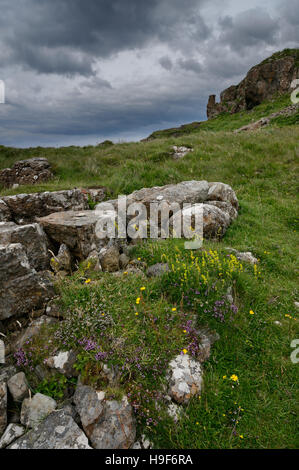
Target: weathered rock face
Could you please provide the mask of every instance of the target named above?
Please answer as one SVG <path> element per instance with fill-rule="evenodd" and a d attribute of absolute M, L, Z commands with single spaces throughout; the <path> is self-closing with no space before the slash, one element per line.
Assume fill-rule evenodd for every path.
<path fill-rule="evenodd" d="M 74 402 L 77 410 L 80 416 L 84 431 L 89 438 L 93 447 L 97 449 L 128 449 L 133 445 L 136 435 L 136 429 L 132 409 L 125 396 L 120 402 L 113 400 L 114 401 L 105 400 L 105 393 L 96 391 L 88 386 L 84 386 L 79 380 L 74 398 Z"/>
<path fill-rule="evenodd" d="M 42 316 L 32 321 L 30 325 L 24 330 L 21 333 L 11 345 L 12 349 L 15 350 L 22 348 L 26 341 L 30 340 L 31 338 L 39 333 L 44 325 L 49 325 L 57 321 L 53 318 L 49 317 L 45 315 L 42 315 Z"/>
<path fill-rule="evenodd" d="M 173 146 L 173 158 L 176 160 L 178 160 L 185 157 L 187 154 L 194 151 L 192 148 L 181 146 Z"/>
<path fill-rule="evenodd" d="M 238 86 L 232 86 L 225 90 L 220 95 L 220 103 L 216 103 L 215 95 L 210 95 L 207 110 L 208 119 L 214 118 L 219 114 L 223 112 L 228 112 L 232 114 L 244 110 L 249 110 L 266 100 L 273 98 L 277 94 L 283 94 L 290 91 L 291 83 L 299 74 L 298 60 L 299 54 L 297 49 L 284 54 L 275 54 L 270 58 L 260 64 L 253 67 L 248 73 L 244 80 Z"/>
<path fill-rule="evenodd" d="M 70 251 L 68 247 L 64 244 L 62 244 L 59 249 L 57 256 L 53 257 L 52 257 L 50 262 L 52 270 L 57 273 L 60 271 L 65 271 L 63 272 L 70 273 L 72 270 L 72 259 Z"/>
<path fill-rule="evenodd" d="M 26 253 L 31 267 L 39 271 L 48 269 L 50 256 L 48 250 L 49 243 L 45 233 L 40 225 L 34 224 L 19 226 L 12 222 L 4 223 L 6 222 L 0 222 L 0 245 L 21 244 L 24 248 Z"/>
<path fill-rule="evenodd" d="M 8 168 L 0 171 L 0 184 L 6 187 L 14 186 L 14 184 L 23 185 L 29 184 L 31 185 L 47 181 L 53 177 L 48 160 L 45 158 L 32 158 L 32 159 L 20 161 L 15 163 L 11 169 Z"/>
<path fill-rule="evenodd" d="M 50 414 L 38 427 L 27 433 L 12 444 L 7 448 L 14 449 L 90 449 L 87 438 L 81 429 L 77 425 L 72 417 L 63 410 L 61 410 Z"/>
<path fill-rule="evenodd" d="M 46 302 L 55 295 L 52 284 L 49 278 L 44 274 L 38 273 L 31 267 L 27 256 L 25 250 L 21 244 L 12 244 L 8 245 L 0 245 L 0 321 L 20 314 L 25 314 L 35 309 L 43 308 Z"/>

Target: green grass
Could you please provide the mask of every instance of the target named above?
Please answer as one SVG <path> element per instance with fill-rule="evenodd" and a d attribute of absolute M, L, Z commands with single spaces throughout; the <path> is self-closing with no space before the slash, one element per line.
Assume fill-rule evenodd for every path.
<path fill-rule="evenodd" d="M 291 362 L 291 341 L 299 337 L 298 315 L 293 302 L 299 299 L 298 276 L 298 187 L 299 125 L 273 126 L 252 134 L 234 134 L 230 132 L 229 119 L 232 127 L 244 125 L 242 112 L 239 116 L 220 117 L 216 128 L 176 138 L 171 137 L 142 143 L 120 144 L 105 148 L 98 147 L 20 150 L 0 148 L 0 166 L 4 168 L 17 160 L 42 155 L 49 159 L 55 171 L 55 180 L 38 187 L 21 187 L 17 191 L 2 190 L 0 194 L 104 185 L 109 188 L 109 197 L 130 193 L 136 189 L 193 179 L 224 182 L 231 185 L 236 192 L 240 203 L 239 217 L 232 225 L 221 242 L 205 242 L 204 250 L 217 250 L 220 260 L 227 259 L 225 246 L 252 252 L 260 261 L 257 274 L 243 263 L 245 271 L 225 274 L 222 282 L 218 271 L 210 266 L 208 270 L 208 296 L 204 294 L 204 280 L 198 276 L 189 251 L 183 250 L 182 241 L 149 242 L 135 248 L 134 256 L 149 265 L 167 260 L 175 269 L 158 281 L 132 275 L 113 276 L 108 274 L 86 273 L 83 267 L 71 277 L 59 282 L 60 304 L 66 315 L 66 323 L 51 337 L 56 339 L 45 349 L 41 339 L 29 345 L 34 363 L 42 361 L 52 348 L 59 345 L 79 347 L 78 367 L 86 381 L 101 387 L 107 387 L 99 362 L 95 358 L 95 352 L 110 352 L 107 362 L 119 372 L 118 386 L 108 396 L 120 397 L 122 393 L 130 393 L 130 400 L 136 408 L 139 432 L 144 432 L 158 448 L 297 448 L 299 444 L 297 424 L 298 404 L 298 365 Z M 185 415 L 176 426 L 167 415 L 161 398 L 167 361 L 188 345 L 191 339 L 183 333 L 184 321 L 195 316 L 198 326 L 207 325 L 221 336 L 213 347 L 211 357 L 204 365 L 204 388 L 200 398 L 193 398 L 185 409 Z M 233 315 L 226 310 L 224 323 L 211 315 L 215 300 L 222 298 L 229 284 L 233 287 L 238 313 Z M 176 162 L 171 156 L 171 145 L 192 145 L 194 152 Z M 85 351 L 77 341 L 92 336 L 100 350 Z M 230 379 L 232 374 L 238 375 L 238 384 Z M 254 110 L 264 116 L 266 108 Z M 52 390 L 53 384 L 45 383 L 43 387 Z M 62 389 L 54 387 L 53 393 L 60 394 Z M 193 254 L 200 259 L 203 253 L 199 251 Z M 219 130 L 222 124 L 226 131 Z M 87 276 L 92 281 L 86 284 Z M 216 283 L 218 290 L 211 288 Z"/>

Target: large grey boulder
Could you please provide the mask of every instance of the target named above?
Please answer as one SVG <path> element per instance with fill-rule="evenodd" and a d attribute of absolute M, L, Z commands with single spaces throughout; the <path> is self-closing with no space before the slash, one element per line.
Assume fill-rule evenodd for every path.
<path fill-rule="evenodd" d="M 115 246 L 111 246 L 106 248 L 102 248 L 99 254 L 100 263 L 103 270 L 103 271 L 112 272 L 117 272 L 119 269 L 120 262 L 120 258 L 119 249 Z"/>
<path fill-rule="evenodd" d="M 43 273 L 38 273 L 31 267 L 24 247 L 20 244 L 12 244 L 8 245 L 0 245 L 0 321 L 20 314 L 24 315 L 33 310 L 43 308 L 47 302 L 54 296 L 54 291 L 53 286 L 48 276 Z"/>
<path fill-rule="evenodd" d="M 77 410 L 80 416 L 84 431 L 89 438 L 93 447 L 97 449 L 127 449 L 131 447 L 135 441 L 136 433 L 135 422 L 132 409 L 125 396 L 121 401 L 111 400 L 105 400 L 105 392 L 98 392 L 88 386 L 84 386 L 79 380 L 78 385 L 74 397 L 74 401 Z"/>
<path fill-rule="evenodd" d="M 181 404 L 185 404 L 189 402 L 190 398 L 196 395 L 199 395 L 201 391 L 203 379 L 202 378 L 202 369 L 200 363 L 194 359 L 193 359 L 187 354 L 180 354 L 169 363 L 169 368 L 167 375 L 169 386 L 169 394 L 174 401 Z"/>
<path fill-rule="evenodd" d="M 84 449 L 92 449 L 89 445 L 87 437 L 79 427 L 71 416 L 63 410 L 59 410 L 50 414 L 42 423 L 33 430 L 30 431 L 13 443 L 7 448 L 14 449 Z"/>
<path fill-rule="evenodd" d="M 6 448 L 7 446 L 20 437 L 25 433 L 25 429 L 24 427 L 20 425 L 15 423 L 10 423 L 7 427 L 3 435 L 0 440 L 0 449 Z"/>
<path fill-rule="evenodd" d="M 15 402 L 20 402 L 29 395 L 29 386 L 25 375 L 24 372 L 20 372 L 8 379 L 7 385 L 10 393 L 12 397 Z"/>
<path fill-rule="evenodd" d="M 52 398 L 42 394 L 38 393 L 32 398 L 27 398 L 23 401 L 21 411 L 21 423 L 27 427 L 34 428 L 38 426 L 42 420 L 55 410 L 57 405 L 56 401 Z"/>
<path fill-rule="evenodd" d="M 5 381 L 0 381 L 0 436 L 3 434 L 6 428 L 7 424 L 7 385 Z"/>
<path fill-rule="evenodd" d="M 238 210 L 239 207 L 238 200 L 235 193 L 229 185 L 219 182 L 215 182 L 213 183 L 209 183 L 209 189 L 207 199 L 207 201 L 218 201 L 227 202 L 231 204 L 234 208 Z"/>
<path fill-rule="evenodd" d="M 49 243 L 46 235 L 41 226 L 35 223 L 27 225 L 20 226 L 12 222 L 8 223 L 0 223 L 0 244 L 4 245 L 20 243 L 25 249 L 31 267 L 39 271 L 48 269 L 50 256 L 48 250 Z"/>
<path fill-rule="evenodd" d="M 170 271 L 168 264 L 169 263 L 158 263 L 156 264 L 151 266 L 147 269 L 146 273 L 148 277 L 157 277 L 162 275 Z"/>

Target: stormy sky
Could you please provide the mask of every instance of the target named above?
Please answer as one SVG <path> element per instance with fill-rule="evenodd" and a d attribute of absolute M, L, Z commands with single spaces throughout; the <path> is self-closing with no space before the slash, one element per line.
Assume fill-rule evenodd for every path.
<path fill-rule="evenodd" d="M 0 80 L 4 80 L 6 104 L 0 104 L 0 144 L 18 147 L 81 145 L 94 144 L 108 138 L 116 141 L 139 140 L 155 130 L 206 118 L 206 105 L 209 93 L 217 94 L 226 87 L 239 82 L 251 67 L 276 51 L 288 47 L 299 47 L 299 0 L 177 0 L 0 0 Z"/>

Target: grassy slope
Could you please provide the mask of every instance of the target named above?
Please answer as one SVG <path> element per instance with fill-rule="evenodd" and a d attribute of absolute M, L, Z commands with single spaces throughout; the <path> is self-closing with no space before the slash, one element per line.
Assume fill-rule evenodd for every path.
<path fill-rule="evenodd" d="M 46 155 L 54 166 L 56 177 L 54 181 L 39 187 L 21 188 L 19 192 L 60 189 L 83 186 L 102 185 L 109 187 L 113 196 L 140 188 L 193 179 L 226 182 L 236 190 L 241 206 L 239 217 L 229 230 L 221 243 L 207 243 L 204 247 L 217 249 L 220 254 L 226 245 L 242 250 L 251 250 L 260 260 L 261 276 L 257 279 L 252 275 L 236 276 L 234 285 L 239 311 L 232 321 L 221 323 L 204 314 L 201 305 L 179 301 L 181 294 L 194 286 L 194 279 L 174 291 L 168 277 L 159 282 L 129 277 L 116 278 L 108 275 L 90 275 L 92 282 L 85 286 L 86 274 L 81 272 L 60 285 L 64 308 L 92 310 L 94 302 L 108 312 L 116 324 L 114 334 L 126 338 L 129 349 L 133 354 L 138 343 L 148 348 L 146 358 L 152 366 L 159 360 L 163 371 L 163 360 L 183 347 L 184 341 L 178 332 L 182 313 L 197 313 L 199 324 L 208 324 L 220 333 L 221 339 L 213 348 L 211 359 L 205 365 L 205 387 L 200 399 L 191 400 L 185 416 L 177 426 L 166 418 L 163 410 L 157 414 L 154 408 L 156 388 L 151 389 L 151 384 L 159 379 L 153 372 L 135 376 L 133 367 L 132 392 L 136 395 L 139 385 L 148 399 L 149 416 L 164 418 L 156 426 L 146 425 L 145 417 L 140 417 L 140 424 L 157 447 L 174 448 L 243 448 L 298 447 L 299 441 L 296 426 L 296 410 L 298 383 L 298 365 L 292 364 L 290 357 L 292 340 L 299 337 L 298 323 L 293 302 L 299 298 L 297 253 L 298 249 L 298 186 L 299 126 L 268 128 L 254 134 L 233 135 L 229 132 L 202 131 L 176 139 L 166 138 L 146 143 L 117 145 L 103 150 L 97 147 L 23 150 L 0 149 L 0 167 L 10 166 L 13 161 L 39 155 Z M 177 241 L 139 247 L 136 255 L 149 264 L 160 261 L 163 254 L 173 260 Z M 174 161 L 168 153 L 174 144 L 192 145 L 196 151 L 179 161 Z M 135 316 L 135 300 L 142 285 L 147 288 L 142 298 L 140 317 Z M 190 252 L 180 251 L 180 262 L 191 266 Z M 94 366 L 86 366 L 86 355 L 81 360 L 86 374 L 94 375 Z M 239 384 L 232 388 L 233 383 L 229 378 L 233 373 L 239 376 Z M 241 114 L 234 126 L 239 127 L 245 123 Z M 153 316 L 158 318 L 158 329 L 153 329 Z M 178 313 L 170 314 L 173 305 L 177 307 Z M 120 358 L 114 357 L 113 361 L 118 365 Z M 103 335 L 103 344 L 110 340 Z M 248 314 L 252 308 L 256 315 Z M 13 191 L 1 191 L 2 195 Z M 273 323 L 280 320 L 281 326 Z M 169 333 L 169 324 L 173 325 Z"/>

